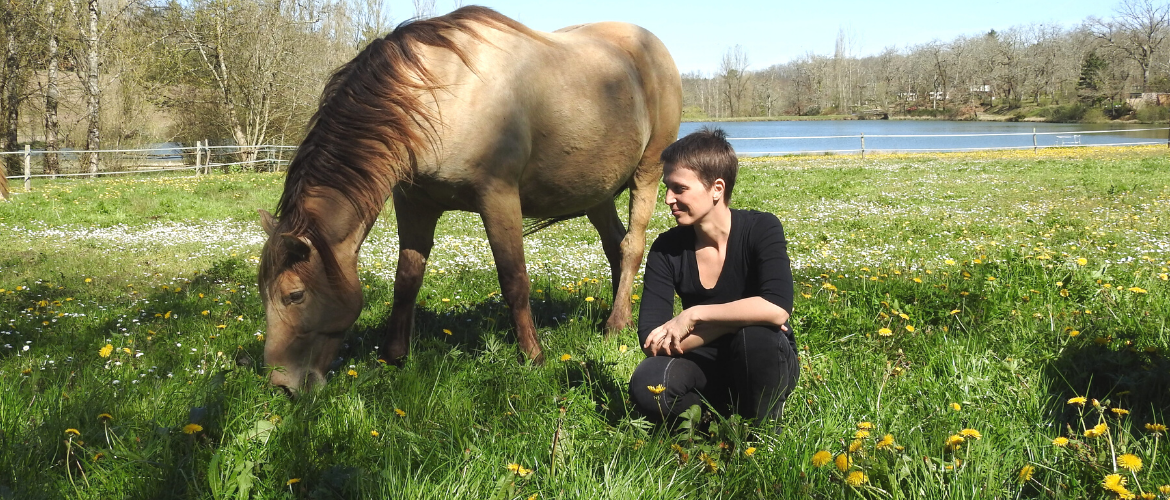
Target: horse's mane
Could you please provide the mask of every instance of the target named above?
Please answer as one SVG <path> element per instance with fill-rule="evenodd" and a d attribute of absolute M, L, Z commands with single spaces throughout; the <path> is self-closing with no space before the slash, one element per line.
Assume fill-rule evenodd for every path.
<path fill-rule="evenodd" d="M 426 105 L 421 95 L 442 90 L 443 86 L 426 66 L 418 50 L 421 45 L 448 49 L 471 68 L 467 52 L 453 36 L 461 33 L 480 41 L 485 41 L 474 27 L 482 26 L 518 32 L 539 39 L 543 38 L 523 25 L 489 8 L 468 5 L 441 17 L 403 22 L 384 38 L 373 40 L 353 59 L 336 70 L 329 79 L 321 96 L 318 109 L 309 122 L 308 132 L 289 165 L 283 193 L 276 211 L 279 221 L 278 232 L 307 237 L 317 249 L 331 274 L 336 276 L 336 261 L 319 232 L 318 216 L 304 207 L 304 197 L 321 188 L 332 188 L 352 203 L 370 228 L 394 185 L 402 181 L 409 182 L 416 165 L 418 153 L 436 140 L 436 115 Z M 280 249 L 268 248 L 265 261 L 275 264 L 285 257 Z"/>

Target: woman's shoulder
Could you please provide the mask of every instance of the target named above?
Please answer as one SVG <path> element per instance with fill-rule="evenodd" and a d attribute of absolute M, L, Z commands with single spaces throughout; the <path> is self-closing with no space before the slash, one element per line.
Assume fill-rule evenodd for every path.
<path fill-rule="evenodd" d="M 744 226 L 751 228 L 760 227 L 775 227 L 782 226 L 777 216 L 769 212 L 754 210 L 750 210 L 732 209 L 733 215 L 735 215 L 744 222 Z"/>
<path fill-rule="evenodd" d="M 659 234 L 650 247 L 651 251 L 673 254 L 679 252 L 688 247 L 687 242 L 693 248 L 694 229 L 690 226 L 676 226 Z"/>

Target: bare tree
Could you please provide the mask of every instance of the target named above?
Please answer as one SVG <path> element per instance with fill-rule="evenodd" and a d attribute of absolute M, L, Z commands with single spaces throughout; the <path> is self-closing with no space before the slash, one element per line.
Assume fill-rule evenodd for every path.
<path fill-rule="evenodd" d="M 1150 0 L 1123 0 L 1116 8 L 1114 16 L 1107 20 L 1092 17 L 1087 21 L 1094 36 L 1121 50 L 1138 65 L 1142 74 L 1141 87 L 1143 91 L 1148 87 L 1150 79 L 1150 67 L 1154 55 L 1165 40 L 1170 28 L 1170 4 L 1156 4 Z"/>
<path fill-rule="evenodd" d="M 741 105 L 748 86 L 748 76 L 747 69 L 749 65 L 748 56 L 742 46 L 737 44 L 725 52 L 720 65 L 720 76 L 722 83 L 723 96 L 728 106 L 729 116 L 738 116 L 742 109 Z"/>
<path fill-rule="evenodd" d="M 45 110 L 44 114 L 45 140 L 44 172 L 48 174 L 57 174 L 60 170 L 59 164 L 58 145 L 60 126 L 58 118 L 59 93 L 58 78 L 59 56 L 58 16 L 56 12 L 56 2 L 51 0 L 45 1 L 46 36 L 48 49 L 46 59 Z"/>
<path fill-rule="evenodd" d="M 435 0 L 412 0 L 415 12 L 415 18 L 427 18 L 435 16 Z"/>

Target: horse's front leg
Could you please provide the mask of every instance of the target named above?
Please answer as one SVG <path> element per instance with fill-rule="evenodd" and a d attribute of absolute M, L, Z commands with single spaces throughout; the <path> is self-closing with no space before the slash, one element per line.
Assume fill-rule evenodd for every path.
<path fill-rule="evenodd" d="M 410 338 L 413 328 L 416 299 L 422 283 L 426 264 L 433 246 L 435 229 L 442 210 L 426 206 L 416 201 L 408 200 L 401 194 L 395 193 L 394 200 L 395 212 L 398 228 L 400 252 L 395 276 L 393 303 L 388 328 L 383 335 L 379 349 L 383 359 L 393 362 L 398 362 L 408 354 Z"/>
<path fill-rule="evenodd" d="M 614 305 L 606 325 L 606 334 L 613 334 L 633 325 L 632 312 L 632 299 L 633 283 L 643 260 L 646 238 L 646 230 L 653 211 L 662 174 L 662 165 L 657 161 L 658 153 L 643 158 L 642 162 L 630 183 L 629 221 L 628 228 L 620 243 L 621 255 L 620 273 L 614 293 Z"/>
<path fill-rule="evenodd" d="M 493 254 L 503 297 L 512 311 L 513 321 L 520 347 L 526 356 L 536 364 L 543 364 L 544 358 L 537 338 L 530 305 L 530 285 L 522 246 L 523 222 L 519 196 L 515 186 L 484 188 L 480 200 L 480 212 Z"/>

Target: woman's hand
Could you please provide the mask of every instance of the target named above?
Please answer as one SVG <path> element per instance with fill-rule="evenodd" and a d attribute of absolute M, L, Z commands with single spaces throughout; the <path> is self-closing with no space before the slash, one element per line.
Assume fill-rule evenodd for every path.
<path fill-rule="evenodd" d="M 684 311 L 669 321 L 651 331 L 643 347 L 644 351 L 650 356 L 682 354 L 683 350 L 680 344 L 684 338 L 690 335 L 695 326 L 695 321 L 689 309 Z"/>

